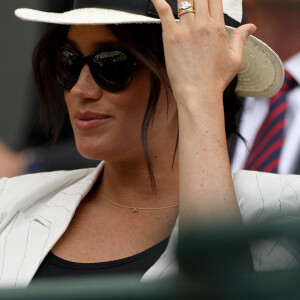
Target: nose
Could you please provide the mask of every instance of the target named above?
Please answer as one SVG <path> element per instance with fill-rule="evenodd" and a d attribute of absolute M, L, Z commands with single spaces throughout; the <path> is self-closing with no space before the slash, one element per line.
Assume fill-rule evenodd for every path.
<path fill-rule="evenodd" d="M 82 69 L 79 77 L 78 80 L 74 86 L 70 91 L 71 95 L 77 100 L 97 100 L 101 98 L 103 91 L 103 90 L 95 81 L 91 73 L 88 65 L 86 63 Z"/>

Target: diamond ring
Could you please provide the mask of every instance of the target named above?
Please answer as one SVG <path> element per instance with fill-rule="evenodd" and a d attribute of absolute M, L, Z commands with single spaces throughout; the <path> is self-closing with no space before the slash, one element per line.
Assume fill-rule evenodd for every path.
<path fill-rule="evenodd" d="M 183 1 L 179 7 L 178 12 L 178 17 L 179 17 L 184 14 L 187 13 L 195 13 L 194 7 L 193 4 L 187 1 Z"/>
<path fill-rule="evenodd" d="M 190 8 L 194 8 L 193 4 L 187 1 L 183 1 L 179 7 L 179 10 L 185 10 Z"/>

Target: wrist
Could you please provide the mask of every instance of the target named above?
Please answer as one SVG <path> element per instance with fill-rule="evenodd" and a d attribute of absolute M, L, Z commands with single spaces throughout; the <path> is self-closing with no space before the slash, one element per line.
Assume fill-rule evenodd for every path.
<path fill-rule="evenodd" d="M 223 107 L 223 92 L 211 91 L 205 91 L 201 90 L 203 91 L 193 92 L 192 91 L 186 92 L 182 92 L 178 93 L 174 92 L 174 96 L 177 103 L 178 108 L 186 109 L 189 108 L 199 108 L 199 109 L 214 106 L 218 107 L 219 106 Z"/>
<path fill-rule="evenodd" d="M 187 96 L 184 98 L 182 97 L 177 103 L 178 113 L 179 119 L 187 117 L 189 120 L 193 120 L 194 118 L 198 119 L 214 119 L 216 118 L 220 120 L 224 118 L 224 114 L 223 95 L 211 94 L 213 95 L 207 95 Z"/>

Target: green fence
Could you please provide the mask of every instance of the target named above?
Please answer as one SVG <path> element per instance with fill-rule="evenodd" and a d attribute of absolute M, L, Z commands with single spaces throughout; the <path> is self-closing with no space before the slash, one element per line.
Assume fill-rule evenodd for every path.
<path fill-rule="evenodd" d="M 40 281 L 32 284 L 26 289 L 20 289 L 0 290 L 0 299 L 141 299 L 216 299 L 229 300 L 240 299 L 245 300 L 250 299 L 277 300 L 300 300 L 300 270 L 264 272 L 254 272 L 250 258 L 249 243 L 262 239 L 281 238 L 287 240 L 300 250 L 300 223 L 291 222 L 283 223 L 274 221 L 274 225 L 267 225 L 244 227 L 233 224 L 223 224 L 216 227 L 206 227 L 200 226 L 186 233 L 179 241 L 177 253 L 180 269 L 180 274 L 170 279 L 147 283 L 139 283 L 137 279 L 131 278 L 109 278 L 105 279 L 93 278 L 87 278 L 72 280 Z"/>

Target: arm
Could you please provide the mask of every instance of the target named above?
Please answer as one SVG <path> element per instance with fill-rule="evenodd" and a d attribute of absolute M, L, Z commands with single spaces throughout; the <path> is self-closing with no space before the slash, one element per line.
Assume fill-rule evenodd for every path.
<path fill-rule="evenodd" d="M 196 104 L 194 110 L 190 107 L 184 106 L 178 109 L 179 119 L 179 161 L 180 221 L 180 226 L 186 226 L 194 222 L 215 222 L 220 219 L 233 218 L 239 217 L 239 210 L 235 196 L 226 144 L 226 139 L 224 126 L 224 116 L 222 104 L 222 95 L 213 95 L 211 95 L 212 101 L 220 102 L 216 105 L 209 102 L 203 105 Z M 201 114 L 196 113 L 201 110 Z M 195 101 L 199 100 L 195 97 Z"/>
<path fill-rule="evenodd" d="M 244 45 L 247 37 L 255 31 L 256 27 L 251 24 L 242 26 L 235 31 L 227 43 L 222 4 L 222 0 L 199 0 L 195 2 L 195 14 L 190 13 L 182 15 L 179 24 L 175 21 L 169 5 L 163 0 L 152 0 L 161 18 L 167 71 L 178 109 L 179 127 L 179 198 L 180 230 L 185 229 L 195 222 L 214 222 L 226 218 L 240 218 L 240 213 L 235 196 L 227 150 L 226 142 L 222 96 L 224 90 L 241 68 Z"/>

